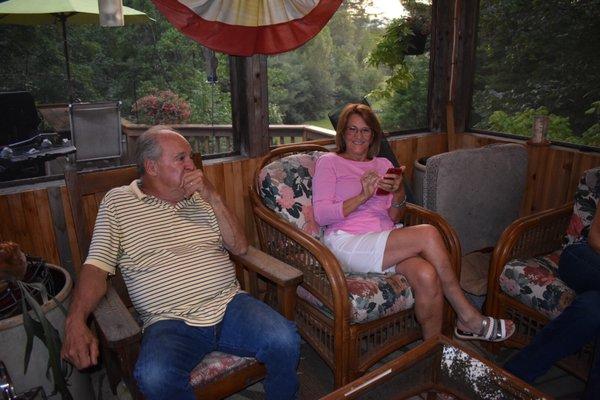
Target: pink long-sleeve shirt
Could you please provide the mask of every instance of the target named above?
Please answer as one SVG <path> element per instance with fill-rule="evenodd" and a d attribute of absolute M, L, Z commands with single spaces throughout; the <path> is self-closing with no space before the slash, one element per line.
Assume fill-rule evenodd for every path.
<path fill-rule="evenodd" d="M 339 230 L 354 234 L 359 234 L 371 232 L 377 232 L 394 228 L 394 224 L 388 213 L 392 200 L 392 195 L 374 195 L 345 218 L 343 214 L 343 202 L 352 197 L 359 195 L 362 191 L 361 177 L 368 171 L 374 170 L 382 177 L 392 165 L 389 160 L 379 157 L 364 162 L 345 159 L 335 153 L 328 153 L 317 159 L 313 181 L 313 203 L 315 219 L 319 225 L 326 226 L 325 234 Z"/>

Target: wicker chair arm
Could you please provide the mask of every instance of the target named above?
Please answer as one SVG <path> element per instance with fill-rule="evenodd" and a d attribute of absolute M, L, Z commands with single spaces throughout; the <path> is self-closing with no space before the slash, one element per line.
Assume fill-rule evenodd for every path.
<path fill-rule="evenodd" d="M 229 254 L 233 261 L 242 265 L 246 268 L 266 278 L 281 287 L 296 286 L 302 281 L 302 272 L 254 247 L 249 245 L 248 251 L 244 254 L 239 255 Z"/>
<path fill-rule="evenodd" d="M 275 233 L 281 237 L 277 241 L 288 244 L 287 248 L 276 246 L 270 249 L 263 248 L 273 256 L 300 270 L 303 275 L 302 286 L 327 306 L 335 310 L 349 310 L 348 291 L 345 276 L 337 259 L 329 249 L 316 239 L 294 227 L 276 215 L 262 204 L 255 193 L 251 192 L 252 199 L 259 235 L 264 246 L 271 240 L 267 237 Z M 274 231 L 268 234 L 266 230 Z"/>
<path fill-rule="evenodd" d="M 567 228 L 572 213 L 573 203 L 569 203 L 560 207 L 523 217 L 516 220 L 504 230 L 494 250 L 492 257 L 490 276 L 490 291 L 495 287 L 506 263 L 515 258 L 527 258 L 549 253 L 559 249 Z"/>
<path fill-rule="evenodd" d="M 126 348 L 132 344 L 140 341 L 141 337 L 141 329 L 139 325 L 125 306 L 121 299 L 113 287 L 109 285 L 106 295 L 101 300 L 93 313 L 97 326 L 108 347 L 114 349 Z"/>

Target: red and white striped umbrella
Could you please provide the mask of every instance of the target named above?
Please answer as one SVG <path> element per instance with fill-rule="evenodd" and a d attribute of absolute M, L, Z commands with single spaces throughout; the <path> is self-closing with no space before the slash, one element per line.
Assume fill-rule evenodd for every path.
<path fill-rule="evenodd" d="M 340 5 L 343 0 L 152 0 L 160 12 L 181 32 L 204 46 L 220 52 L 238 56 L 250 56 L 254 54 L 276 54 L 295 49 L 316 35 L 326 24 Z"/>

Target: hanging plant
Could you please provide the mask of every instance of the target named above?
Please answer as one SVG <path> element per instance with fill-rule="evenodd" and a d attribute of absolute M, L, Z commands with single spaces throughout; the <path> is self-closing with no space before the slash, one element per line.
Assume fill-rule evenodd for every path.
<path fill-rule="evenodd" d="M 385 66 L 391 70 L 390 77 L 386 80 L 385 88 L 376 91 L 376 95 L 388 96 L 395 91 L 406 89 L 413 78 L 405 60 L 406 56 L 425 54 L 428 50 L 428 40 L 431 29 L 431 8 L 428 4 L 420 3 L 413 0 L 401 2 L 410 15 L 392 20 L 383 35 L 367 59 L 368 64 L 376 67 Z"/>

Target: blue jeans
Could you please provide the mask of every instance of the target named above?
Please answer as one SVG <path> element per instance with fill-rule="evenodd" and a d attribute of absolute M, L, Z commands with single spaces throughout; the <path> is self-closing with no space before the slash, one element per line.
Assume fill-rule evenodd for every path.
<path fill-rule="evenodd" d="M 194 399 L 193 390 L 189 383 L 189 374 L 205 355 L 216 350 L 240 356 L 252 356 L 266 365 L 267 375 L 263 382 L 267 399 L 294 399 L 299 385 L 296 370 L 299 361 L 300 341 L 295 324 L 289 321 L 265 304 L 242 292 L 234 297 L 227 307 L 223 320 L 214 326 L 206 327 L 193 327 L 179 320 L 163 320 L 150 325 L 144 332 L 140 353 L 134 371 L 134 376 L 141 391 L 147 399 Z"/>
<path fill-rule="evenodd" d="M 524 380 L 531 383 L 538 377 L 546 373 L 553 364 L 563 358 L 578 351 L 587 343 L 593 340 L 597 341 L 596 352 L 593 365 L 589 375 L 584 398 L 589 399 L 595 398 L 600 391 L 600 324 L 600 255 L 585 243 L 579 243 L 565 248 L 561 256 L 559 267 L 559 275 L 566 284 L 577 292 L 576 298 L 562 313 L 548 324 L 533 338 L 532 342 L 505 364 L 505 369 Z M 598 285 L 594 286 L 595 281 Z"/>

